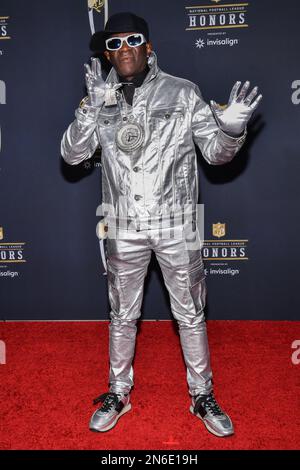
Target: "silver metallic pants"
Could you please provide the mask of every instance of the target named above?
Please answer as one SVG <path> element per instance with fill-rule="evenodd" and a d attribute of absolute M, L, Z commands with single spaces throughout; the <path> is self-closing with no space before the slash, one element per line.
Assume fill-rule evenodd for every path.
<path fill-rule="evenodd" d="M 172 229 L 168 228 L 145 230 L 138 232 L 134 230 L 120 231 L 117 239 L 108 237 L 106 241 L 108 285 L 109 300 L 111 305 L 109 335 L 110 371 L 109 375 L 110 391 L 128 393 L 133 385 L 133 372 L 132 363 L 134 355 L 137 328 L 136 323 L 141 313 L 144 284 L 152 251 L 154 251 L 162 272 L 165 284 L 169 293 L 172 313 L 178 323 L 181 345 L 187 370 L 187 380 L 191 396 L 201 393 L 209 393 L 212 388 L 212 376 L 204 311 L 206 295 L 206 287 L 204 269 L 200 248 L 200 241 L 198 229 L 193 233 L 185 224 Z"/>

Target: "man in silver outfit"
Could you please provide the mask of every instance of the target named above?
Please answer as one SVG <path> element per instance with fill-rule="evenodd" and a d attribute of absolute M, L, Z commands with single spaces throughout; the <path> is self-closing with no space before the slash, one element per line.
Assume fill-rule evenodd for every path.
<path fill-rule="evenodd" d="M 206 162 L 216 165 L 228 163 L 240 149 L 246 137 L 246 125 L 261 98 L 256 87 L 248 94 L 249 82 L 235 82 L 227 106 L 222 107 L 211 101 L 210 106 L 204 102 L 198 86 L 187 80 L 169 75 L 159 68 L 149 38 L 148 26 L 145 20 L 131 13 L 114 14 L 107 22 L 104 31 L 98 32 L 92 37 L 92 48 L 99 51 L 99 45 L 104 45 L 104 54 L 113 66 L 105 82 L 102 78 L 99 58 L 92 58 L 90 66 L 85 64 L 88 96 L 83 100 L 75 113 L 76 118 L 63 135 L 60 152 L 67 163 L 74 165 L 92 157 L 97 147 L 102 147 L 102 203 L 107 231 L 106 246 L 108 289 L 110 303 L 109 350 L 110 356 L 109 391 L 96 399 L 102 405 L 93 413 L 90 423 L 90 430 L 103 432 L 113 428 L 121 416 L 131 409 L 130 392 L 133 385 L 133 361 L 137 329 L 136 324 L 140 316 L 144 282 L 152 250 L 158 260 L 169 295 L 172 313 L 178 324 L 181 345 L 187 371 L 187 380 L 192 402 L 189 410 L 204 422 L 206 428 L 216 436 L 230 436 L 234 431 L 231 420 L 218 404 L 213 393 L 211 368 L 204 311 L 206 296 L 206 286 L 196 205 L 198 198 L 198 176 L 195 144 L 199 147 Z"/>

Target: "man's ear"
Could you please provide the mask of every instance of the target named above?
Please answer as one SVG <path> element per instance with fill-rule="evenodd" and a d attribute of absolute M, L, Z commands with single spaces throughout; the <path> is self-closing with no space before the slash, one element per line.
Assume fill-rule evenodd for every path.
<path fill-rule="evenodd" d="M 151 55 L 150 54 L 153 49 L 152 43 L 151 42 L 147 42 L 146 45 L 146 46 L 147 55 Z"/>
<path fill-rule="evenodd" d="M 104 53 L 104 54 L 106 58 L 110 63 L 111 59 L 110 61 L 110 55 L 109 51 L 105 50 Z"/>

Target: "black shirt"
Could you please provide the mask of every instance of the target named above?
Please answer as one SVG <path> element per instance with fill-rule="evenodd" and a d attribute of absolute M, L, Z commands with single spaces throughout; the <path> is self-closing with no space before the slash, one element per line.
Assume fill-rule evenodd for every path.
<path fill-rule="evenodd" d="M 123 87 L 121 89 L 124 93 L 125 98 L 127 103 L 131 105 L 132 105 L 133 97 L 135 88 L 141 86 L 149 71 L 149 68 L 147 64 L 145 68 L 142 72 L 141 72 L 135 75 L 132 80 L 129 80 L 125 78 L 118 75 L 119 81 L 123 83 Z"/>

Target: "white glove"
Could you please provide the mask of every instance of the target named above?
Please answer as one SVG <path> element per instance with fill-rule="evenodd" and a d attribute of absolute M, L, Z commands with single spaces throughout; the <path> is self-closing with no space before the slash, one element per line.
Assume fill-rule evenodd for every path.
<path fill-rule="evenodd" d="M 257 94 L 258 87 L 254 87 L 247 97 L 246 96 L 250 84 L 247 80 L 242 87 L 239 93 L 238 92 L 241 82 L 237 81 L 234 85 L 231 92 L 228 104 L 225 109 L 217 104 L 215 101 L 210 101 L 212 111 L 220 128 L 226 133 L 233 136 L 238 136 L 242 134 L 252 114 L 257 107 L 262 98 L 261 94 L 250 104 Z"/>
<path fill-rule="evenodd" d="M 99 58 L 91 58 L 91 68 L 88 64 L 84 64 L 86 71 L 85 78 L 88 95 L 90 99 L 90 105 L 96 107 L 100 106 L 103 104 L 105 97 L 106 86 L 105 82 L 102 78 L 101 71 L 101 64 Z"/>

